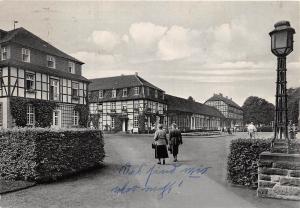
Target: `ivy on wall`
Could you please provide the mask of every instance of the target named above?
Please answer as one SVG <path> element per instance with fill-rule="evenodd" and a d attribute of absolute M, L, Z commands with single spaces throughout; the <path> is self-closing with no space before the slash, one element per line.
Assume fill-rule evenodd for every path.
<path fill-rule="evenodd" d="M 54 102 L 42 100 L 30 99 L 16 97 L 12 97 L 10 100 L 10 111 L 16 125 L 19 126 L 23 127 L 27 125 L 27 106 L 30 104 L 34 107 L 35 111 L 35 126 L 38 127 L 47 127 L 51 126 L 52 121 L 53 111 L 56 107 L 58 105 Z"/>
<path fill-rule="evenodd" d="M 115 126 L 113 130 L 117 132 L 120 131 L 122 131 L 122 122 L 121 115 L 115 114 L 117 115 L 114 115 L 115 122 L 114 120 L 115 124 Z"/>
<path fill-rule="evenodd" d="M 98 127 L 98 124 L 100 116 L 100 114 L 99 113 L 95 114 L 90 114 L 88 120 L 88 125 L 91 125 L 92 122 L 94 128 L 97 129 L 98 129 L 99 125 Z"/>
<path fill-rule="evenodd" d="M 138 118 L 139 132 L 144 133 L 145 131 L 145 121 L 146 121 L 145 117 L 145 113 L 140 113 L 142 114 L 139 114 Z"/>
<path fill-rule="evenodd" d="M 87 127 L 89 122 L 89 109 L 87 105 L 83 105 L 77 104 L 74 108 L 74 110 L 79 112 L 79 126 L 83 127 Z M 98 120 L 94 122 L 94 121 L 93 119 L 93 124 L 96 126 L 98 126 L 99 117 L 98 116 Z M 95 125 L 96 124 L 98 125 Z"/>
<path fill-rule="evenodd" d="M 53 111 L 56 107 L 58 105 L 54 102 L 39 100 L 32 100 L 31 102 L 34 107 L 35 111 L 35 126 L 40 127 L 47 127 L 51 126 L 53 118 Z"/>

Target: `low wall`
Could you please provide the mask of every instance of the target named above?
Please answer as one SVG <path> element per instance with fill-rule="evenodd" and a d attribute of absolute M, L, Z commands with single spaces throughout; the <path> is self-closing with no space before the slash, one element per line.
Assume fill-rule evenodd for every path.
<path fill-rule="evenodd" d="M 85 129 L 64 129 L 56 130 L 48 128 L 18 128 L 14 129 L 4 129 L 0 131 L 0 178 L 10 180 L 24 180 L 40 182 L 45 182 L 53 180 L 88 169 L 100 166 L 102 163 L 105 155 L 104 150 L 104 143 L 101 131 Z"/>
<path fill-rule="evenodd" d="M 258 164 L 258 184 L 257 195 L 261 197 L 273 198 L 284 199 L 296 200 L 300 200 L 300 154 L 291 154 L 277 153 L 263 152 L 260 156 Z"/>

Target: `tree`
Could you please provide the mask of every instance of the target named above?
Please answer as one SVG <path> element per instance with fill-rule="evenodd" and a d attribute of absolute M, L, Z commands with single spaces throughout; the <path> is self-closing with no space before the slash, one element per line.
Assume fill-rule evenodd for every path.
<path fill-rule="evenodd" d="M 293 124 L 294 123 L 298 123 L 299 111 L 300 92 L 300 88 L 289 88 L 288 90 L 287 88 L 288 101 L 287 105 L 288 111 L 288 120 L 291 120 Z"/>
<path fill-rule="evenodd" d="M 264 99 L 254 96 L 249 96 L 245 101 L 242 107 L 244 114 L 244 123 L 248 123 L 253 122 L 256 124 L 262 124 L 269 125 L 271 121 L 274 121 L 275 106 Z"/>
<path fill-rule="evenodd" d="M 190 96 L 186 99 L 189 101 L 195 102 L 195 99 L 191 96 Z"/>

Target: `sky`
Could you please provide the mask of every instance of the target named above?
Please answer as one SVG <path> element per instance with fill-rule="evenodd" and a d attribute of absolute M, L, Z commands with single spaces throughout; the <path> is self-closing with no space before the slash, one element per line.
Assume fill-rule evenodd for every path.
<path fill-rule="evenodd" d="M 103 1 L 87 2 L 33 1 L 9 2 L 0 0 L 0 29 L 7 30 L 13 29 L 13 19 L 18 21 L 17 27 L 23 27 L 67 53 L 84 62 L 83 69 L 83 75 L 88 78 L 95 78 L 137 73 L 145 79 L 170 94 L 185 98 L 191 96 L 197 101 L 203 103 L 215 93 L 223 93 L 241 106 L 248 96 L 257 96 L 274 103 L 275 99 L 276 57 L 270 52 L 270 37 L 268 33 L 274 28 L 274 23 L 281 20 L 288 20 L 296 30 L 294 46 L 294 50 L 287 58 L 287 73 L 288 87 L 300 87 L 300 2 L 275 2 L 270 1 L 264 2 L 164 2 L 113 2 Z"/>

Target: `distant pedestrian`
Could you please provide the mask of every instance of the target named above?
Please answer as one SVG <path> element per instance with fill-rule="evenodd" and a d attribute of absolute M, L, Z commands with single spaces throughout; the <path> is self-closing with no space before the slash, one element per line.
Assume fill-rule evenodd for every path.
<path fill-rule="evenodd" d="M 230 126 L 227 130 L 228 134 L 231 134 L 231 131 Z"/>
<path fill-rule="evenodd" d="M 155 158 L 158 159 L 158 164 L 161 164 L 161 159 L 163 159 L 163 164 L 165 164 L 165 158 L 168 158 L 168 154 L 167 147 L 168 142 L 166 132 L 167 131 L 163 130 L 163 125 L 161 124 L 159 124 L 157 129 L 154 135 L 154 140 L 156 145 L 155 146 Z"/>
<path fill-rule="evenodd" d="M 257 130 L 252 121 L 248 126 L 247 129 L 249 136 L 250 134 L 250 139 L 254 138 L 255 137 L 255 133 Z"/>
<path fill-rule="evenodd" d="M 169 135 L 169 147 L 170 153 L 172 153 L 173 154 L 174 162 L 176 162 L 178 161 L 177 158 L 179 146 L 183 144 L 182 140 L 182 136 L 180 131 L 175 123 L 173 123 L 171 127 L 171 129 Z"/>

